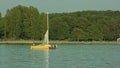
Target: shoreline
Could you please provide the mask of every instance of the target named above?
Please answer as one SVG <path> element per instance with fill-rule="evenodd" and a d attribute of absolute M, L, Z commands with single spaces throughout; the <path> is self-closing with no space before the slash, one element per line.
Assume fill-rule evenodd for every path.
<path fill-rule="evenodd" d="M 50 41 L 50 44 L 120 44 L 120 42 L 114 41 Z M 16 40 L 12 41 L 0 41 L 0 44 L 33 44 L 33 41 L 31 40 Z M 35 44 L 41 44 L 43 42 L 41 41 L 34 41 Z"/>

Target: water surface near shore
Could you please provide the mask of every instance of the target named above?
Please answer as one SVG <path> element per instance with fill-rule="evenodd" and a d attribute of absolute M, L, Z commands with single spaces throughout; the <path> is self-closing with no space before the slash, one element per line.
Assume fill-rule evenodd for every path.
<path fill-rule="evenodd" d="M 120 68 L 120 58 L 119 60 L 120 54 L 120 45 L 96 45 L 98 44 L 92 45 L 79 45 L 69 44 L 71 45 L 65 44 L 64 45 L 62 44 L 58 45 L 58 49 L 52 50 L 32 50 L 30 49 L 30 45 L 15 45 L 9 44 L 9 46 L 6 44 L 0 44 L 0 68 Z"/>

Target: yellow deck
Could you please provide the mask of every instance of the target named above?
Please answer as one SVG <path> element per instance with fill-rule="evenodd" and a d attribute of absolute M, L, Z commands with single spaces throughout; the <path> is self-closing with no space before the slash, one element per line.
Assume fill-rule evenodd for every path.
<path fill-rule="evenodd" d="M 49 49 L 51 47 L 49 46 L 38 46 L 34 45 L 30 47 L 32 48 L 30 49 Z"/>

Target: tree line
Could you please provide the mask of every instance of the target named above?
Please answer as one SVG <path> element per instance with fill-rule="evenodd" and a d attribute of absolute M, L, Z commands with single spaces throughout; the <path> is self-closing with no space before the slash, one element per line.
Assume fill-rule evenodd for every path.
<path fill-rule="evenodd" d="M 63 13 L 53 13 L 49 14 L 49 16 L 50 40 L 60 40 L 77 41 L 113 41 L 120 37 L 120 11 L 116 11 L 108 10 L 106 11 L 82 11 Z M 5 16 L 3 17 L 2 17 L 0 12 L 0 39 L 13 40 L 18 40 L 22 39 L 27 40 L 42 40 L 46 31 L 46 27 L 47 17 L 46 13 L 40 13 L 36 8 L 32 6 L 28 7 L 20 5 L 17 6 L 12 8 L 13 9 L 8 9 Z"/>

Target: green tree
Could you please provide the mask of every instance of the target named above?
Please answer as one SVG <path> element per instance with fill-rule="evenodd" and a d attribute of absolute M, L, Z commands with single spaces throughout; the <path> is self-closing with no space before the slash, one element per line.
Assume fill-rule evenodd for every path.
<path fill-rule="evenodd" d="M 86 40 L 86 36 L 85 32 L 81 29 L 77 28 L 74 28 L 73 31 L 72 30 L 70 37 L 71 35 L 70 39 L 71 38 L 70 40 L 76 41 L 80 41 L 84 40 L 82 41 Z"/>
<path fill-rule="evenodd" d="M 11 39 L 18 39 L 21 33 L 20 34 L 21 26 L 20 28 L 21 18 L 20 20 L 21 16 L 20 10 L 17 10 L 19 9 L 15 7 L 15 8 L 12 9 L 7 11 L 6 17 L 7 23 L 6 21 L 7 28 L 8 32 L 7 30 L 8 34 L 8 38 Z"/>
<path fill-rule="evenodd" d="M 3 25 L 2 21 L 2 17 L 0 12 L 0 38 L 1 40 L 3 34 L 3 30 L 2 23 Z"/>
<path fill-rule="evenodd" d="M 5 34 L 8 39 L 42 39 L 42 35 L 45 31 L 43 29 L 44 25 L 43 27 L 44 24 L 43 23 L 44 21 L 46 24 L 46 20 L 45 16 L 46 18 L 45 14 L 40 14 L 37 9 L 38 8 L 31 7 L 33 6 L 27 7 L 23 6 L 19 5 L 15 7 L 10 10 L 8 10 L 6 15 L 5 17 L 6 21 L 5 28 Z"/>
<path fill-rule="evenodd" d="M 63 40 L 68 39 L 69 33 L 69 27 L 67 23 L 66 22 L 62 22 L 61 18 L 57 17 L 56 18 L 55 17 L 53 21 L 53 18 L 50 22 L 50 35 L 51 39 L 56 40 Z"/>

